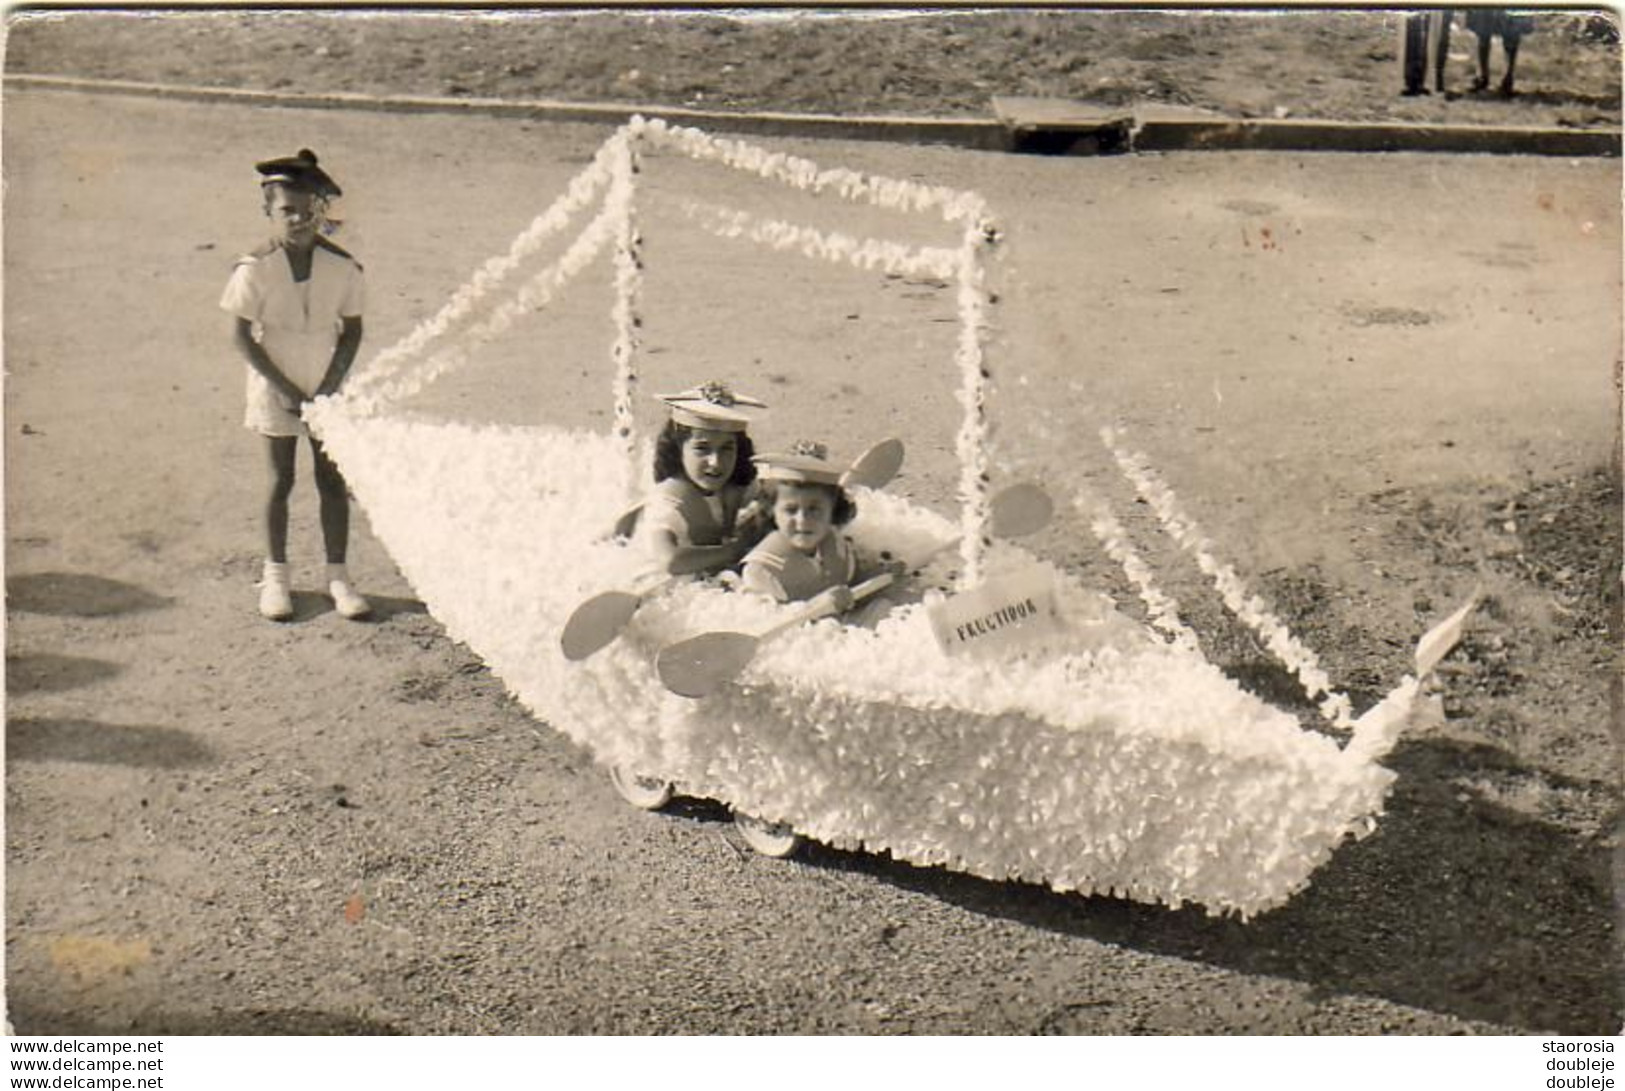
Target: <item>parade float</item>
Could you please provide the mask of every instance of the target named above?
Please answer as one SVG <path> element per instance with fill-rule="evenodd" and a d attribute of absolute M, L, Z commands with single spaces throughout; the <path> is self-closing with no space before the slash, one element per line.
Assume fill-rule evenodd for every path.
<path fill-rule="evenodd" d="M 1016 536 L 1042 520 L 1010 497 L 1033 497 L 989 459 L 986 260 L 1000 229 L 978 194 L 836 169 L 653 120 L 636 119 L 609 138 L 564 194 L 409 336 L 360 367 L 341 396 L 317 400 L 306 412 L 405 577 L 450 636 L 472 648 L 531 712 L 590 751 L 631 803 L 657 809 L 675 792 L 726 803 L 750 844 L 771 855 L 791 851 L 801 838 L 982 876 L 1249 917 L 1286 902 L 1344 840 L 1373 830 L 1396 775 L 1380 762 L 1419 707 L 1422 684 L 1459 629 L 1466 607 L 1421 641 L 1415 673 L 1359 718 L 1307 650 L 1222 561 L 1149 462 L 1109 429 L 1100 438 L 1168 533 L 1213 580 L 1225 601 L 1298 678 L 1334 731 L 1318 731 L 1243 689 L 1208 661 L 1119 522 L 1097 498 L 1071 497 L 1145 602 L 1146 622 L 1131 621 L 1105 596 L 1022 546 Z M 942 363 L 964 409 L 956 444 L 960 509 L 954 518 L 885 492 L 883 474 L 850 481 L 860 513 L 848 530 L 862 551 L 907 558 L 918 570 L 857 625 L 736 593 L 714 580 L 650 581 L 644 555 L 610 530 L 649 481 L 647 438 L 637 428 L 644 230 L 637 211 L 643 157 L 654 150 L 723 166 L 825 199 L 858 202 L 946 224 L 954 244 L 938 248 L 847 235 L 690 201 L 691 219 L 709 232 L 815 261 L 940 278 L 955 286 L 960 319 L 953 360 Z M 612 423 L 608 430 L 458 421 L 402 406 L 414 392 L 471 360 L 520 316 L 537 310 L 606 250 L 613 267 L 613 339 L 602 372 Z M 702 686 L 672 686 L 671 651 L 699 635 L 727 634 L 737 655 L 723 667 L 698 655 Z M 583 605 L 617 591 L 623 604 L 589 642 L 579 640 Z M 953 648 L 953 613 L 997 638 L 971 649 Z M 549 240 L 569 241 L 540 271 L 517 272 Z"/>

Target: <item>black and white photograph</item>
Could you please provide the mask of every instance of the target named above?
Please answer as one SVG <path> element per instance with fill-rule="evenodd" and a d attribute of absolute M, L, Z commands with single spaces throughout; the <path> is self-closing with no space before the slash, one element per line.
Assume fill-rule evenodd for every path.
<path fill-rule="evenodd" d="M 16 1036 L 1604 1036 L 1623 1028 L 1620 774 L 1622 240 L 1620 17 L 1610 9 L 875 7 L 15 8 L 6 13 L 4 107 L 5 1019 Z"/>

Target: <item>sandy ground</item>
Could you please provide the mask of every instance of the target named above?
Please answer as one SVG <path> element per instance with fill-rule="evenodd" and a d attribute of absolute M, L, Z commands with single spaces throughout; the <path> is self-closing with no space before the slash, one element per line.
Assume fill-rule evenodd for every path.
<path fill-rule="evenodd" d="M 262 152 L 314 145 L 346 184 L 370 277 L 369 352 L 402 335 L 545 206 L 608 133 L 601 128 L 204 106 L 12 91 L 6 93 L 7 987 L 22 1032 L 455 1032 L 1298 1033 L 1613 1032 L 1621 1024 L 1614 889 L 1618 772 L 1610 708 L 1618 602 L 1617 393 L 1621 289 L 1618 161 L 1225 154 L 1061 161 L 880 145 L 774 142 L 823 162 L 980 190 L 1002 214 L 1007 235 L 996 343 L 1001 459 L 1052 482 L 1090 481 L 1144 529 L 1092 437 L 1099 423 L 1125 424 L 1226 553 L 1365 703 L 1399 679 L 1416 636 L 1481 583 L 1490 597 L 1448 676 L 1445 723 L 1407 738 L 1391 759 L 1399 784 L 1377 834 L 1344 847 L 1291 904 L 1250 923 L 968 878 L 814 846 L 795 862 L 751 856 L 713 803 L 685 800 L 663 815 L 630 810 L 588 755 L 514 705 L 476 659 L 444 638 L 359 517 L 353 567 L 380 609 L 373 623 L 345 623 L 314 592 L 319 544 L 308 477 L 297 494 L 293 548 L 300 618 L 273 626 L 254 614 L 262 452 L 238 423 L 242 379 L 214 305 L 233 256 L 262 232 L 249 162 Z M 900 492 L 943 506 L 952 492 L 951 296 L 941 285 L 844 273 L 709 241 L 660 217 L 661 188 L 788 213 L 803 206 L 665 159 L 649 165 L 649 385 L 730 373 L 774 398 L 776 429 L 815 427 L 840 449 L 897 433 L 911 450 Z M 607 273 L 602 272 L 428 397 L 429 408 L 480 419 L 596 420 L 607 408 Z M 1285 700 L 1291 692 L 1188 566 L 1167 564 L 1167 580 L 1226 669 Z M 1083 526 L 1067 516 L 1036 547 L 1124 593 Z M 1060 417 L 1065 439 L 1040 442 L 1025 423 L 1041 401 Z M 808 212 L 868 233 L 879 217 L 809 201 Z"/>

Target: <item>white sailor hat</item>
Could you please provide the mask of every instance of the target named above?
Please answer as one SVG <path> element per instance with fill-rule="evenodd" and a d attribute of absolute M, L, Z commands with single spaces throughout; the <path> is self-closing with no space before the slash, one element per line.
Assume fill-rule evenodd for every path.
<path fill-rule="evenodd" d="M 800 440 L 788 452 L 760 454 L 752 460 L 758 468 L 758 478 L 767 481 L 772 481 L 839 486 L 847 469 L 829 462 L 826 445 Z"/>
<path fill-rule="evenodd" d="M 712 381 L 679 394 L 656 396 L 670 407 L 672 421 L 680 425 L 726 432 L 742 432 L 767 409 L 765 403 L 753 398 L 734 393 L 724 382 Z"/>

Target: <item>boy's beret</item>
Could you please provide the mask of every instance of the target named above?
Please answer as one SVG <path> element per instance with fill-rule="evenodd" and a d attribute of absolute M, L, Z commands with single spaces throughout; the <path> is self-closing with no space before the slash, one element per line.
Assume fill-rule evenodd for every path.
<path fill-rule="evenodd" d="M 301 149 L 297 154 L 259 162 L 254 165 L 261 176 L 261 185 L 280 184 L 307 191 L 322 197 L 336 197 L 342 194 L 341 187 L 319 166 L 316 154 L 309 149 Z"/>

